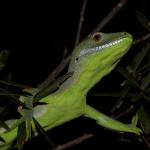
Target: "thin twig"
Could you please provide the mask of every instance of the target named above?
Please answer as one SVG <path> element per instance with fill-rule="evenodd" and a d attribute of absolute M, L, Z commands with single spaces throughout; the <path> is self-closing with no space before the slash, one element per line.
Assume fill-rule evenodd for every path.
<path fill-rule="evenodd" d="M 50 84 L 50 81 L 54 80 L 67 65 L 69 63 L 71 55 L 66 56 L 66 52 L 67 50 L 64 51 L 64 56 L 61 61 L 59 65 L 53 70 L 45 80 L 40 86 L 40 88 L 42 88 L 46 87 L 49 82 Z M 80 16 L 78 28 L 76 36 L 75 46 L 79 43 L 80 37 L 82 26 L 84 20 L 84 16 L 83 18 L 85 11 L 88 0 L 84 0 L 83 3 L 80 13 Z"/>
<path fill-rule="evenodd" d="M 148 140 L 143 136 L 142 137 L 143 141 L 145 142 L 148 148 L 149 150 L 150 148 L 150 144 Z"/>
<path fill-rule="evenodd" d="M 76 37 L 75 46 L 79 43 L 80 39 L 80 38 L 82 27 L 84 20 L 84 15 L 86 7 L 88 0 L 83 0 L 83 4 L 80 12 L 80 17 L 77 31 Z"/>
<path fill-rule="evenodd" d="M 103 19 L 92 32 L 92 33 L 100 31 L 109 21 L 110 23 L 110 19 L 111 21 L 112 19 L 122 8 L 127 2 L 129 0 L 120 0 L 118 4 L 117 2 L 117 6 L 116 4 L 108 14 L 107 16 L 103 18 Z"/>
<path fill-rule="evenodd" d="M 112 114 L 123 105 L 125 97 L 127 96 L 130 89 L 130 87 L 126 85 L 127 86 L 124 86 L 121 92 L 121 96 L 120 97 L 112 108 L 110 112 Z"/>
<path fill-rule="evenodd" d="M 92 138 L 94 135 L 89 133 L 89 134 L 86 133 L 81 136 L 82 137 L 76 138 L 76 139 L 66 143 L 62 145 L 60 145 L 55 149 L 58 150 L 64 150 L 79 144 L 88 139 Z"/>
<path fill-rule="evenodd" d="M 117 115 L 112 118 L 117 119 L 126 115 L 132 112 L 134 108 L 132 104 L 129 108 Z"/>
<path fill-rule="evenodd" d="M 40 88 L 43 88 L 47 86 L 47 84 L 54 80 L 66 66 L 69 62 L 70 58 L 70 55 L 67 55 L 67 51 L 65 48 L 64 52 L 63 57 L 60 63 L 49 75 L 45 80 L 40 86 Z"/>
<path fill-rule="evenodd" d="M 150 33 L 147 34 L 140 38 L 134 41 L 133 44 L 136 45 L 146 40 L 150 39 Z"/>

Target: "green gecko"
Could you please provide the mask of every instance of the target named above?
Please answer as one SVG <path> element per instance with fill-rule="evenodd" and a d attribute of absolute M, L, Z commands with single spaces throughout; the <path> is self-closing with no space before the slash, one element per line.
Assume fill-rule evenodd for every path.
<path fill-rule="evenodd" d="M 74 49 L 68 71 L 73 73 L 71 77 L 70 77 L 63 83 L 61 85 L 58 90 L 45 97 L 39 101 L 47 104 L 43 105 L 38 105 L 34 107 L 33 111 L 33 115 L 40 124 L 46 131 L 78 117 L 83 116 L 90 118 L 96 121 L 97 124 L 109 129 L 114 130 L 118 132 L 127 132 L 134 133 L 138 135 L 142 133 L 141 129 L 133 125 L 128 125 L 120 122 L 102 113 L 90 106 L 86 102 L 86 96 L 89 90 L 98 82 L 105 76 L 111 72 L 115 67 L 121 59 L 128 51 L 131 45 L 133 40 L 132 36 L 128 33 L 124 32 L 112 33 L 104 33 L 98 32 L 90 35 L 84 40 Z M 9 120 L 5 121 L 11 130 L 7 131 L 3 128 L 0 128 L 0 135 L 6 142 L 0 142 L 1 149 L 8 149 L 8 147 L 11 143 L 17 136 L 17 126 L 20 124 L 21 120 Z M 32 93 L 37 93 L 38 89 L 27 90 Z M 24 99 L 23 95 L 20 99 Z"/>

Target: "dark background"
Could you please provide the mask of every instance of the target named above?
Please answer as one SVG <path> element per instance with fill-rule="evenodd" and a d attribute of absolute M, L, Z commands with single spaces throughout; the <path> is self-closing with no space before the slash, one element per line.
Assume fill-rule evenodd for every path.
<path fill-rule="evenodd" d="M 11 72 L 13 81 L 28 85 L 35 87 L 44 80 L 53 69 L 58 65 L 61 60 L 64 48 L 68 48 L 71 52 L 73 48 L 78 24 L 80 11 L 83 2 L 79 0 L 64 0 L 62 1 L 52 0 L 47 2 L 41 1 L 37 2 L 25 1 L 10 1 L 1 2 L 0 7 L 0 50 L 7 49 L 10 53 L 9 60 L 5 69 L 5 72 Z M 95 137 L 71 149 L 104 149 L 111 148 L 118 149 L 137 148 L 144 149 L 145 145 L 137 142 L 135 137 L 131 135 L 132 142 L 121 142 L 116 139 L 121 135 L 114 132 L 105 130 L 97 125 L 91 120 L 82 117 L 65 124 L 50 131 L 49 134 L 55 144 L 62 144 L 78 137 L 84 133 L 94 133 Z M 123 9 L 115 16 L 113 20 L 106 25 L 102 30 L 102 32 L 109 32 L 126 31 L 131 33 L 136 38 L 140 37 L 145 32 L 135 17 L 135 11 L 138 10 L 149 16 L 149 0 L 129 0 Z M 86 10 L 81 39 L 88 35 L 107 14 L 118 1 L 119 0 L 89 0 Z M 43 138 L 35 138 L 34 140 L 26 145 L 24 149 L 29 149 L 30 146 L 36 147 L 45 146 L 44 150 L 48 145 Z M 93 89 L 90 93 L 94 92 L 94 90 L 107 89 L 106 87 L 115 85 L 111 79 L 113 75 L 109 75 L 100 85 Z M 101 106 L 98 107 L 102 110 Z"/>

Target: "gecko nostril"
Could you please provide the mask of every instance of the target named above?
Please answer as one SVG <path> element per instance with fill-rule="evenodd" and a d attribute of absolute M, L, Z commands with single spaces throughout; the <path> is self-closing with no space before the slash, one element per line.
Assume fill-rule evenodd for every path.
<path fill-rule="evenodd" d="M 77 62 L 78 62 L 79 58 L 78 57 L 74 60 Z"/>

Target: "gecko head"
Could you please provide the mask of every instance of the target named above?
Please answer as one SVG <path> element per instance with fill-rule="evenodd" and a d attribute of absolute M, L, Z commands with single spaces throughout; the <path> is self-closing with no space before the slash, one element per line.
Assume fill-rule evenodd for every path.
<path fill-rule="evenodd" d="M 109 73 L 117 64 L 122 57 L 122 56 L 126 54 L 129 49 L 131 45 L 133 40 L 132 36 L 128 33 L 127 32 L 109 33 L 104 33 L 98 32 L 90 35 L 77 46 L 74 50 L 72 55 L 71 62 L 69 68 L 69 72 L 81 72 L 81 73 L 85 71 L 102 71 L 105 67 L 106 72 Z"/>

